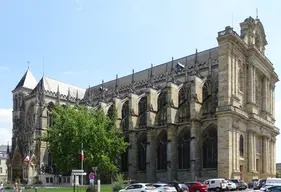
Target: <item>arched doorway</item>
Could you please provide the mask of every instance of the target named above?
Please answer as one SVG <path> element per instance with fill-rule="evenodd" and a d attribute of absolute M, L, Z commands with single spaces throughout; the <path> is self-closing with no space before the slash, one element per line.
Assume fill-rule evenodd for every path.
<path fill-rule="evenodd" d="M 12 181 L 17 181 L 15 180 L 19 178 L 21 182 L 23 179 L 23 174 L 22 163 L 22 159 L 19 153 L 17 152 L 15 152 L 13 157 L 12 164 Z"/>

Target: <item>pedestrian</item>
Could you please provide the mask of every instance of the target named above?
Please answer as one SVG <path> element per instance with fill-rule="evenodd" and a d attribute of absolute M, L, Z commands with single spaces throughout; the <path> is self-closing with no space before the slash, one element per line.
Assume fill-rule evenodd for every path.
<path fill-rule="evenodd" d="M 1 182 L 0 187 L 0 192 L 3 192 L 4 190 L 3 182 Z"/>
<path fill-rule="evenodd" d="M 17 181 L 14 185 L 14 192 L 18 192 L 18 184 Z"/>

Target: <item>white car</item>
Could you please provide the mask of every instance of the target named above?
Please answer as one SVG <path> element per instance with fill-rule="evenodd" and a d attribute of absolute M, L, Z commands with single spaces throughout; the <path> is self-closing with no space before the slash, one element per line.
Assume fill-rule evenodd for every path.
<path fill-rule="evenodd" d="M 156 183 L 152 185 L 154 186 L 154 188 L 155 186 L 158 191 L 159 192 L 177 192 L 176 188 L 173 186 L 168 184 L 162 183 Z"/>
<path fill-rule="evenodd" d="M 122 189 L 118 191 L 120 192 L 158 192 L 158 191 L 152 184 L 146 183 L 136 183 L 129 185 L 126 189 Z"/>
<path fill-rule="evenodd" d="M 236 190 L 237 188 L 236 184 L 235 183 L 231 181 L 227 181 L 226 191 L 227 190 Z"/>
<path fill-rule="evenodd" d="M 207 185 L 209 191 L 217 191 L 217 192 L 221 191 L 226 190 L 227 184 L 226 180 L 221 178 L 217 178 L 215 179 L 209 179 L 203 182 L 206 186 Z"/>

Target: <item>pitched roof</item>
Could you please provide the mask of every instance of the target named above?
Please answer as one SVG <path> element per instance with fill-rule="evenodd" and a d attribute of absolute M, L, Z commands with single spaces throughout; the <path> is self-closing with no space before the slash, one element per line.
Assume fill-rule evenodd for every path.
<path fill-rule="evenodd" d="M 33 75 L 32 74 L 29 69 L 28 69 L 23 76 L 17 85 L 15 89 L 22 87 L 27 88 L 33 90 L 36 86 L 37 82 Z"/>
<path fill-rule="evenodd" d="M 86 91 L 86 89 L 75 86 L 59 81 L 52 79 L 48 77 L 44 76 L 38 83 L 33 91 L 34 92 L 39 85 L 39 89 L 43 88 L 45 91 L 53 93 L 57 93 L 57 92 L 59 88 L 60 95 L 62 95 L 67 96 L 69 92 L 70 93 L 70 97 L 76 98 L 78 91 L 78 99 L 83 99 Z"/>

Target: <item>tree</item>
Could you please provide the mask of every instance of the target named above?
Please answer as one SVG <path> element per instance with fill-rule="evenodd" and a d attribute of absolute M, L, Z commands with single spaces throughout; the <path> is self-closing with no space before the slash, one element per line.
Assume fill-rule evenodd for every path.
<path fill-rule="evenodd" d="M 276 178 L 280 178 L 280 174 L 277 170 L 276 174 Z"/>
<path fill-rule="evenodd" d="M 56 105 L 51 112 L 54 121 L 53 126 L 47 129 L 47 133 L 42 138 L 43 141 L 47 142 L 48 148 L 52 155 L 56 171 L 62 173 L 68 173 L 73 169 L 81 169 L 81 145 L 83 142 L 84 162 L 84 170 L 90 171 L 92 167 L 98 167 L 99 172 L 104 174 L 115 173 L 118 171 L 119 158 L 122 153 L 125 152 L 128 143 L 125 142 L 122 134 L 115 126 L 116 115 L 113 117 L 109 117 L 101 110 L 88 109 L 81 106 L 64 106 Z"/>

